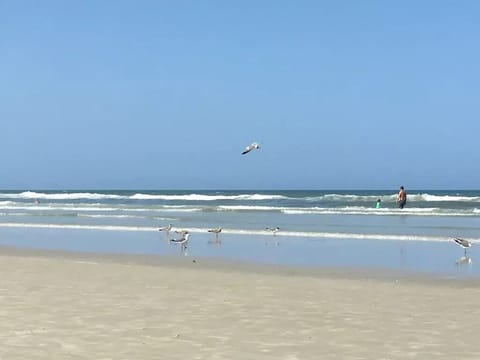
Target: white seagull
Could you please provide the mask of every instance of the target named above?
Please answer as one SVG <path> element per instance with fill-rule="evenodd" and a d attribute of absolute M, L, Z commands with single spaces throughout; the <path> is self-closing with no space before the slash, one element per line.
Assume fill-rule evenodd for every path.
<path fill-rule="evenodd" d="M 466 257 L 466 252 L 467 248 L 470 248 L 473 244 L 472 242 L 464 239 L 458 238 L 454 238 L 455 243 L 459 245 L 460 246 L 465 249 L 465 255 Z"/>
<path fill-rule="evenodd" d="M 189 239 L 189 235 L 187 232 L 182 238 L 176 239 L 170 239 L 170 241 L 171 243 L 180 244 L 182 245 L 182 248 L 186 248 Z"/>
<path fill-rule="evenodd" d="M 219 228 L 209 229 L 208 232 L 213 233 L 215 233 L 218 238 L 218 234 L 222 231 L 222 229 L 220 226 Z"/>
<path fill-rule="evenodd" d="M 209 244 L 221 245 L 221 240 L 219 239 L 219 235 L 222 230 L 222 228 L 220 227 L 216 228 L 210 229 L 207 231 L 210 233 L 214 233 L 215 235 L 215 240 L 211 241 L 208 241 Z"/>
<path fill-rule="evenodd" d="M 164 231 L 168 233 L 172 228 L 172 224 L 169 224 L 169 225 L 158 229 L 158 231 Z"/>
<path fill-rule="evenodd" d="M 255 142 L 246 147 L 244 151 L 243 150 L 242 155 L 244 155 L 255 149 L 259 149 L 261 147 L 258 145 L 259 144 Z"/>

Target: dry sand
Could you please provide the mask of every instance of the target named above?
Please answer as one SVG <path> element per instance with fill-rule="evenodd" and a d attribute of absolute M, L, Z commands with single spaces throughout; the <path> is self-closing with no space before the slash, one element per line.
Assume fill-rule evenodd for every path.
<path fill-rule="evenodd" d="M 374 277 L 345 272 L 335 273 L 284 268 L 254 267 L 218 264 L 204 260 L 158 258 L 154 261 L 137 257 L 108 257 L 50 253 L 37 253 L 2 249 L 0 253 L 0 359 L 250 359 L 480 359 L 480 342 L 476 339 L 480 324 L 480 284 L 476 281 Z"/>

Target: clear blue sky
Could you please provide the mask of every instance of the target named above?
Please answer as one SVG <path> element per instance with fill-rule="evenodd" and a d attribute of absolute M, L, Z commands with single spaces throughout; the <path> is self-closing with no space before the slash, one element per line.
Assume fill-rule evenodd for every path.
<path fill-rule="evenodd" d="M 479 145 L 480 116 L 480 2 L 476 1 L 199 1 L 40 1 L 0 0 L 0 189 L 396 189 L 402 184 L 408 189 L 480 189 L 480 154 Z M 260 142 L 262 148 L 243 157 L 239 153 L 252 141 Z"/>

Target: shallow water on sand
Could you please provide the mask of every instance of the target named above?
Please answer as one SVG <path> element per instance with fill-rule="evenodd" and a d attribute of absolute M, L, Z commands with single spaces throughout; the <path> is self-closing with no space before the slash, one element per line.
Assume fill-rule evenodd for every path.
<path fill-rule="evenodd" d="M 168 234 L 157 231 L 144 231 L 140 232 L 73 229 L 25 228 L 0 228 L 0 245 L 23 248 L 117 254 L 168 255 L 195 259 L 202 258 L 213 258 L 251 263 L 311 267 L 345 268 L 354 269 L 372 269 L 379 272 L 386 271 L 400 271 L 414 274 L 437 275 L 444 277 L 480 277 L 480 268 L 475 261 L 480 258 L 475 246 L 469 249 L 465 258 L 464 251 L 452 241 L 448 242 L 443 241 L 435 242 L 423 241 L 315 238 L 308 237 L 276 235 L 266 236 L 230 234 L 221 234 L 217 237 L 210 233 L 191 233 L 187 248 L 173 243 L 169 240 L 181 236 L 173 232 Z"/>

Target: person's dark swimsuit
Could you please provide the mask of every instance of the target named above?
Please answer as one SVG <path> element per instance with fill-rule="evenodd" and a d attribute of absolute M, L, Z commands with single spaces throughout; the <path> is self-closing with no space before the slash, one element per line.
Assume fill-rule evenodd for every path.
<path fill-rule="evenodd" d="M 407 195 L 406 192 L 403 192 L 402 196 L 399 198 L 398 205 L 400 209 L 403 209 L 405 205 L 407 200 L 406 199 Z"/>

